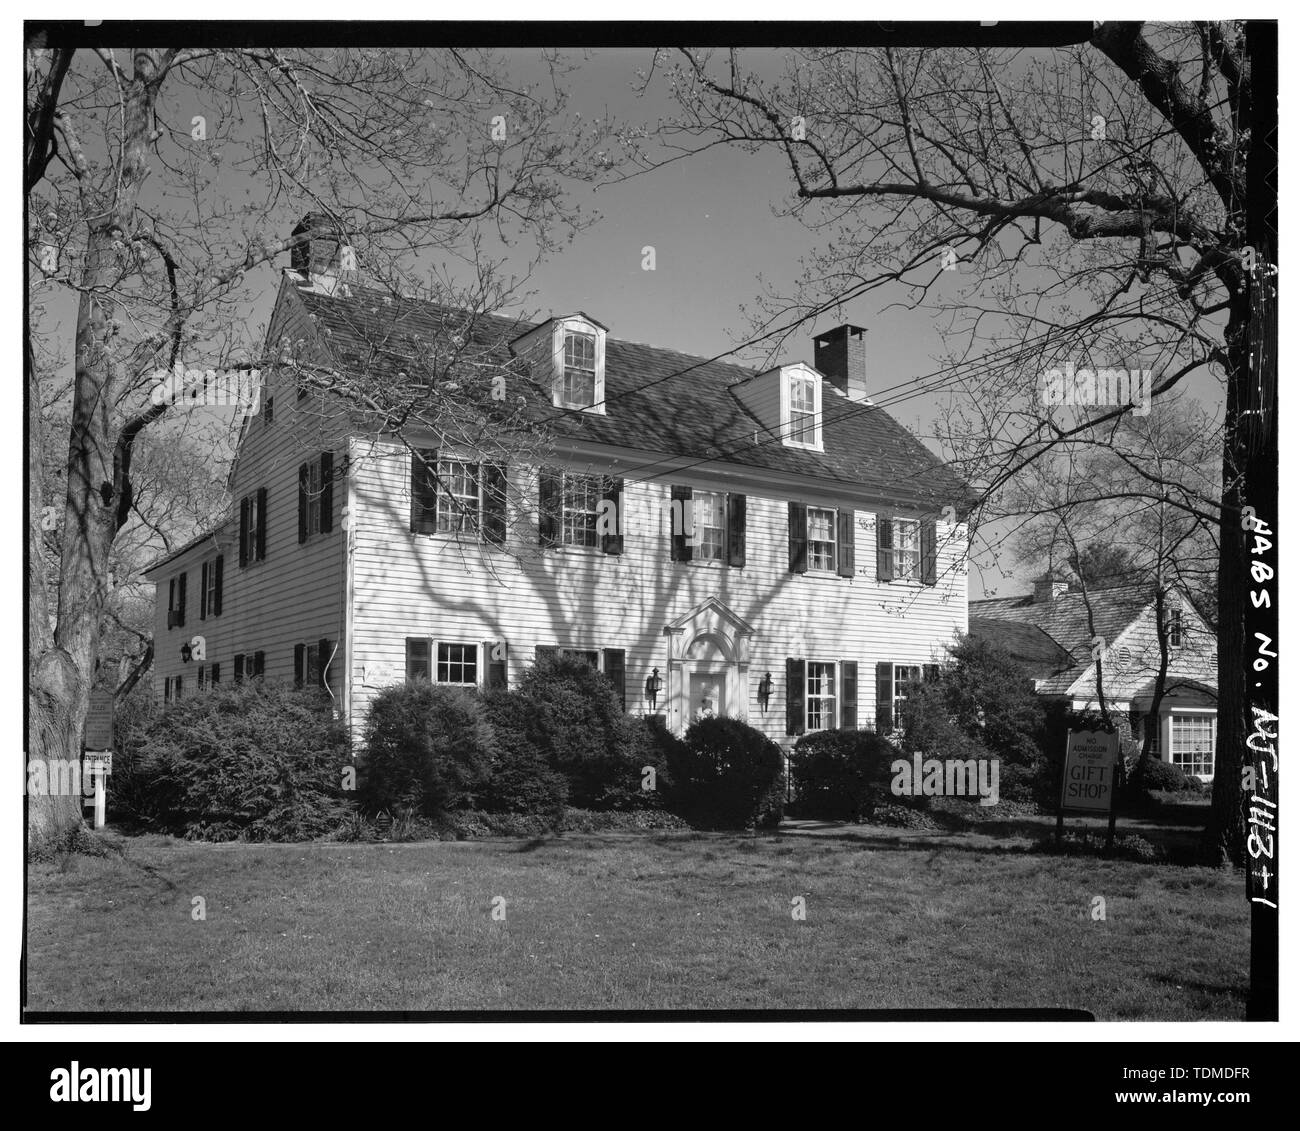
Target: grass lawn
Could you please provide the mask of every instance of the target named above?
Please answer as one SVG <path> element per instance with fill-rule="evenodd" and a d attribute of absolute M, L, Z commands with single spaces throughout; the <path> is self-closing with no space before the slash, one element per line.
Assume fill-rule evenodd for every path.
<path fill-rule="evenodd" d="M 74 857 L 68 867 L 33 865 L 29 871 L 28 1010 L 271 1010 L 797 1008 L 1057 1006 L 1092 1010 L 1099 1019 L 1241 1019 L 1248 979 L 1248 918 L 1241 877 L 1200 868 L 1028 853 L 987 836 L 892 837 L 879 835 L 833 836 L 700 834 L 566 835 L 552 840 L 409 844 L 207 845 L 149 837 L 124 842 L 127 859 Z M 806 921 L 792 919 L 792 898 L 806 900 Z M 505 922 L 492 919 L 494 896 L 505 899 Z M 1092 918 L 1095 895 L 1105 899 L 1105 921 Z M 191 918 L 194 896 L 206 903 L 206 919 Z"/>

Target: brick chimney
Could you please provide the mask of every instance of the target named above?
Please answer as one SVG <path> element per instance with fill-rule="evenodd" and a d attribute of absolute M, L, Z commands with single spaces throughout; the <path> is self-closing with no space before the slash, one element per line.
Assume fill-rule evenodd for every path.
<path fill-rule="evenodd" d="M 867 400 L 867 384 L 865 338 L 866 329 L 854 325 L 844 324 L 814 337 L 814 366 L 838 388 L 853 400 L 862 401 Z"/>
<path fill-rule="evenodd" d="M 340 267 L 339 258 L 340 243 L 333 223 L 325 213 L 313 212 L 305 215 L 291 234 L 296 237 L 315 228 L 318 234 L 291 249 L 291 269 L 305 275 L 328 275 L 337 273 Z"/>
<path fill-rule="evenodd" d="M 1048 572 L 1034 581 L 1033 598 L 1033 604 L 1051 603 L 1061 594 L 1069 591 L 1069 582 Z"/>

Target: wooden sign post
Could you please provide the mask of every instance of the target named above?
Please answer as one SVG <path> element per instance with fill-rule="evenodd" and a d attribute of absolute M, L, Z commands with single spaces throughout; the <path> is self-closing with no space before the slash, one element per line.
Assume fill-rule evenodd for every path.
<path fill-rule="evenodd" d="M 1107 851 L 1113 846 L 1116 816 L 1115 810 L 1116 774 L 1119 750 L 1119 737 L 1116 731 L 1069 731 L 1062 780 L 1062 789 L 1058 815 L 1056 841 L 1060 845 L 1066 811 L 1095 814 L 1108 813 Z"/>
<path fill-rule="evenodd" d="M 112 750 L 114 744 L 113 721 L 114 696 L 111 688 L 92 691 L 86 720 L 83 757 L 89 764 L 88 769 L 94 781 L 94 828 L 99 829 L 104 826 L 106 818 L 106 777 L 111 774 Z"/>

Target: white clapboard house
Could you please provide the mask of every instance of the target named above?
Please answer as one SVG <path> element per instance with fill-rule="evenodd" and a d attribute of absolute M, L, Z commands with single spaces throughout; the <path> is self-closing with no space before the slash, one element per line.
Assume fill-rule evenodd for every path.
<path fill-rule="evenodd" d="M 479 688 L 514 684 L 537 657 L 563 649 L 584 658 L 608 675 L 630 712 L 661 715 L 677 732 L 702 713 L 738 715 L 787 746 L 801 733 L 822 728 L 891 727 L 900 694 L 967 624 L 965 486 L 929 450 L 869 399 L 869 352 L 864 330 L 844 325 L 816 337 L 813 360 L 757 371 L 618 339 L 596 317 L 580 312 L 526 324 L 488 315 L 455 321 L 444 307 L 388 294 L 339 269 L 335 244 L 319 239 L 296 250 L 283 276 L 268 334 L 267 355 L 295 360 L 266 368 L 258 411 L 245 419 L 230 484 L 234 505 L 227 521 L 156 563 L 155 683 L 165 700 L 195 694 L 216 682 L 261 677 L 323 685 L 357 733 L 370 700 L 383 687 L 413 677 Z M 373 421 L 337 390 L 375 379 L 408 380 L 420 357 L 478 346 L 458 391 L 478 398 L 481 444 L 467 438 L 466 418 L 447 428 L 437 418 Z M 522 417 L 533 448 L 501 442 Z"/>

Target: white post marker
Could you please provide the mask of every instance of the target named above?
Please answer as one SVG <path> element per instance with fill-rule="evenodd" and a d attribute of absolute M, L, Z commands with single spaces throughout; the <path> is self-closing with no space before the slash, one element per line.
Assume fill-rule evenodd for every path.
<path fill-rule="evenodd" d="M 100 829 L 104 827 L 106 820 L 106 778 L 111 773 L 112 759 L 112 750 L 88 753 L 86 757 L 90 760 L 90 772 L 94 780 L 94 829 Z"/>

